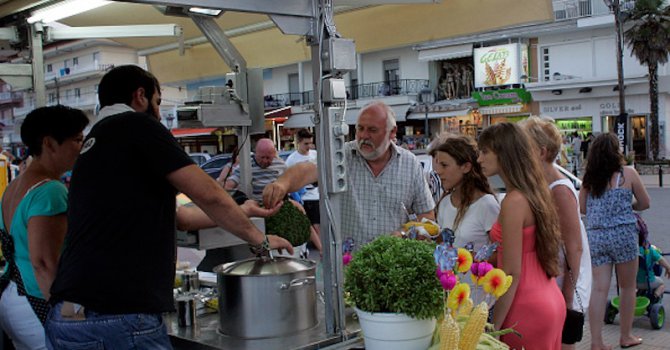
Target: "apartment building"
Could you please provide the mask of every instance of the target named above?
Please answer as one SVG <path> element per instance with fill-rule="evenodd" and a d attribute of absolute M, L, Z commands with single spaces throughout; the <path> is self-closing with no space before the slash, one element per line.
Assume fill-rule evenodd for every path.
<path fill-rule="evenodd" d="M 424 137 L 426 126 L 431 135 L 445 131 L 475 136 L 483 127 L 502 121 L 519 121 L 531 115 L 551 116 L 565 135 L 605 132 L 612 130 L 615 116 L 619 113 L 618 102 L 614 20 L 609 8 L 601 0 L 554 0 L 554 20 L 537 24 L 510 26 L 496 31 L 479 33 L 357 54 L 358 70 L 345 76 L 349 98 L 347 120 L 353 125 L 361 106 L 373 99 L 382 99 L 395 110 L 399 124 L 398 136 L 411 145 Z M 625 81 L 626 109 L 630 116 L 630 135 L 637 160 L 647 159 L 649 153 L 650 107 L 648 92 L 647 67 L 640 64 L 625 46 L 623 66 Z M 312 103 L 311 64 L 307 61 L 265 69 L 266 110 Z M 659 66 L 659 93 L 661 157 L 670 146 L 665 126 L 670 117 L 670 67 Z M 291 127 L 310 126 L 309 113 L 300 113 L 293 119 L 274 118 L 277 123 Z M 426 87 L 433 93 L 427 100 L 421 96 Z M 282 136 L 281 129 L 275 125 L 274 134 Z M 505 59 L 494 59 L 495 54 Z"/>
<path fill-rule="evenodd" d="M 44 75 L 47 99 L 47 105 L 53 105 L 60 104 L 83 110 L 93 123 L 96 119 L 99 108 L 97 91 L 99 82 L 106 71 L 117 65 L 134 64 L 147 69 L 146 58 L 138 55 L 136 50 L 122 45 L 111 40 L 101 39 L 77 40 L 47 45 L 44 49 Z M 161 115 L 165 118 L 161 121 L 168 127 L 173 127 L 176 106 L 183 103 L 186 99 L 186 91 L 173 87 L 162 87 Z M 21 104 L 14 108 L 12 117 L 18 126 L 21 120 L 31 111 L 35 108 L 35 97 L 31 92 L 23 92 Z M 17 127 L 12 128 L 5 128 L 3 143 L 9 145 L 20 143 L 20 136 Z"/>

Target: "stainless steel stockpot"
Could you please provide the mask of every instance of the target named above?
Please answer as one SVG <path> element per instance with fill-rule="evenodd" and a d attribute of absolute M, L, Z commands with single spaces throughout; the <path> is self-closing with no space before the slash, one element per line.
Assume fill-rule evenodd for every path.
<path fill-rule="evenodd" d="M 316 262 L 309 260 L 280 257 L 273 259 L 256 258 L 219 265 L 214 270 L 217 274 L 217 283 L 219 290 L 220 331 L 226 335 L 243 338 L 264 338 L 282 336 L 308 329 L 317 324 L 316 307 L 316 287 L 315 278 Z"/>

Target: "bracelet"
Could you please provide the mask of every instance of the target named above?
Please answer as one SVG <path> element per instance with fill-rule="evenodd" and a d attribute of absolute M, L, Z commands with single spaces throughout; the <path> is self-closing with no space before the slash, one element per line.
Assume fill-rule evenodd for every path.
<path fill-rule="evenodd" d="M 264 236 L 264 238 L 263 242 L 258 245 L 249 245 L 250 251 L 257 256 L 267 256 L 270 250 L 270 246 L 269 241 L 267 236 Z"/>

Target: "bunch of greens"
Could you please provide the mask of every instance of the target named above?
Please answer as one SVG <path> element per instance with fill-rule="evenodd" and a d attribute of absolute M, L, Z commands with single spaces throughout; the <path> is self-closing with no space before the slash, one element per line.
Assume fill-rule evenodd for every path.
<path fill-rule="evenodd" d="M 414 318 L 421 319 L 438 318 L 443 312 L 443 291 L 435 273 L 435 264 L 433 256 L 435 245 L 429 242 L 405 239 L 388 236 L 381 236 L 374 241 L 362 247 L 358 252 L 354 253 L 353 258 L 346 269 L 345 289 L 350 295 L 352 301 L 356 307 L 364 311 L 375 313 L 403 313 Z"/>
<path fill-rule="evenodd" d="M 310 236 L 310 222 L 307 216 L 303 213 L 294 205 L 290 201 L 286 200 L 280 209 L 276 214 L 265 219 L 265 228 L 267 234 L 279 236 L 289 241 L 294 246 L 299 246 L 306 242 Z"/>

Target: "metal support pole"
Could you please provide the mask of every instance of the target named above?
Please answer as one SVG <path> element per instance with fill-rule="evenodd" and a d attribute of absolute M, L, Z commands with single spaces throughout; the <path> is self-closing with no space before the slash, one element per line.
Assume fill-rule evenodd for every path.
<path fill-rule="evenodd" d="M 659 186 L 660 187 L 662 188 L 663 186 L 663 170 L 662 165 L 659 164 L 658 167 Z"/>
<path fill-rule="evenodd" d="M 428 111 L 428 105 L 426 102 L 425 107 L 425 120 L 424 124 L 425 138 L 426 139 L 425 144 L 426 149 L 430 140 L 429 126 Z"/>
<path fill-rule="evenodd" d="M 35 97 L 35 108 L 37 108 L 46 106 L 46 90 L 44 78 L 43 55 L 43 37 L 44 31 L 41 23 L 37 22 L 32 25 L 29 30 L 33 73 L 33 89 Z"/>

